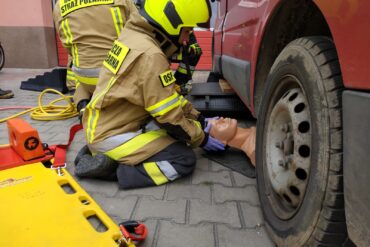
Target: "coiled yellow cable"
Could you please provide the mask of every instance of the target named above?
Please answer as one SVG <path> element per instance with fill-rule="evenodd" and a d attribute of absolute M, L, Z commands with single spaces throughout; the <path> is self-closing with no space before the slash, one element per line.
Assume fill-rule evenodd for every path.
<path fill-rule="evenodd" d="M 12 118 L 31 112 L 30 116 L 33 119 L 43 121 L 59 120 L 66 119 L 74 117 L 78 115 L 77 108 L 71 100 L 72 96 L 65 96 L 60 92 L 54 89 L 46 89 L 42 91 L 38 97 L 38 107 L 36 107 L 26 110 L 3 119 L 0 119 L 0 123 L 4 122 Z M 62 97 L 50 102 L 48 105 L 44 106 L 42 104 L 42 98 L 44 94 L 50 92 L 58 94 Z M 58 105 L 54 104 L 63 100 L 64 100 L 69 104 L 65 105 Z"/>

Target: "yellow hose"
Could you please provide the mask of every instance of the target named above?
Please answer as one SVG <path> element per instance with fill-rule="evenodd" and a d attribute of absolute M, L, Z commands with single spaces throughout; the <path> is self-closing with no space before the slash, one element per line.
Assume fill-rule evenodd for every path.
<path fill-rule="evenodd" d="M 42 91 L 38 97 L 38 107 L 36 107 L 26 110 L 3 119 L 0 119 L 0 123 L 4 122 L 12 118 L 31 112 L 30 116 L 33 119 L 43 121 L 59 120 L 66 119 L 74 117 L 78 115 L 77 109 L 71 100 L 72 96 L 65 96 L 60 92 L 54 89 L 46 89 Z M 42 105 L 42 98 L 46 92 L 52 92 L 60 95 L 61 97 L 51 102 L 45 106 Z M 69 104 L 65 105 L 54 105 L 58 102 L 64 100 Z"/>

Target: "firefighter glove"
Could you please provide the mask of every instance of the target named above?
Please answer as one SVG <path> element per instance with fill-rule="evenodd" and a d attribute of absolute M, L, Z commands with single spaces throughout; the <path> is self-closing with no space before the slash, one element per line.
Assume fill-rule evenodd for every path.
<path fill-rule="evenodd" d="M 209 152 L 213 152 L 224 151 L 225 149 L 225 145 L 223 143 L 209 135 L 206 135 L 207 141 L 203 147 L 202 147 L 205 151 Z"/>

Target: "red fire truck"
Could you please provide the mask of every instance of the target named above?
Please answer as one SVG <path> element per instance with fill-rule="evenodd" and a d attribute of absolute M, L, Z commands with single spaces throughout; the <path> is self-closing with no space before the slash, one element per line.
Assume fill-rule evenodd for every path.
<path fill-rule="evenodd" d="M 224 78 L 235 90 L 240 98 L 257 118 L 257 185 L 266 228 L 274 242 L 279 246 L 349 246 L 354 243 L 359 246 L 370 246 L 370 134 L 370 0 L 219 0 L 214 30 L 213 47 L 213 74 Z"/>

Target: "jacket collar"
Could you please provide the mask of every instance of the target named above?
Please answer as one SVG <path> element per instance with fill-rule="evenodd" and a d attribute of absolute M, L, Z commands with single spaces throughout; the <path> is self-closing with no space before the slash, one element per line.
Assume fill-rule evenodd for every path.
<path fill-rule="evenodd" d="M 125 26 L 125 28 L 128 28 L 148 35 L 153 38 L 153 39 L 161 49 L 163 51 L 167 58 L 171 58 L 171 57 L 179 48 L 165 35 L 158 29 L 149 24 L 146 19 L 139 14 L 132 14 L 129 20 Z"/>

